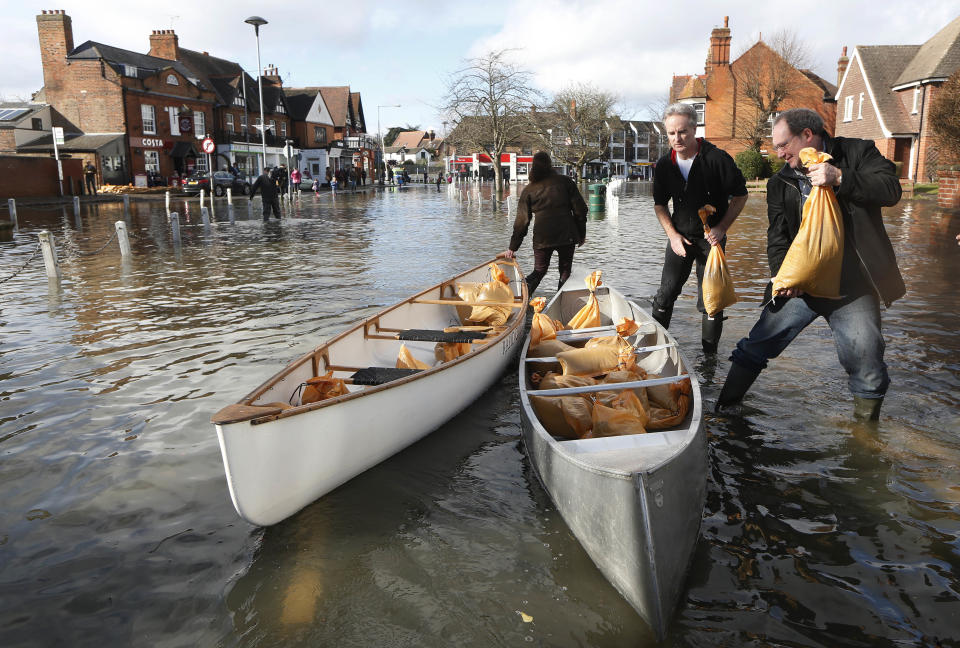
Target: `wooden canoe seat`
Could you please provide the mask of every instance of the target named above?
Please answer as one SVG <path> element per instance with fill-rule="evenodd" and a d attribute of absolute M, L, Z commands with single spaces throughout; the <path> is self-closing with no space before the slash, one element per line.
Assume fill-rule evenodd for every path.
<path fill-rule="evenodd" d="M 468 343 L 486 338 L 486 333 L 479 331 L 459 331 L 447 332 L 440 330 L 408 329 L 397 333 L 397 339 L 407 341 L 420 341 L 454 343 Z"/>
<path fill-rule="evenodd" d="M 247 405 L 240 403 L 230 405 L 225 407 L 218 412 L 211 418 L 211 422 L 217 425 L 221 425 L 240 422 L 246 420 L 277 414 L 291 407 L 289 404 L 277 402 L 260 406 L 256 405 Z"/>
<path fill-rule="evenodd" d="M 417 369 L 407 369 L 383 367 L 368 367 L 357 370 L 350 378 L 351 383 L 355 385 L 363 385 L 374 386 L 401 379 L 418 373 L 423 370 Z"/>

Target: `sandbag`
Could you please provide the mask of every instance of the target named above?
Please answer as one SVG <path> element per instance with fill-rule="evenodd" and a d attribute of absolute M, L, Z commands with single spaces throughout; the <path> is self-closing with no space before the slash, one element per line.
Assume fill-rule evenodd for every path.
<path fill-rule="evenodd" d="M 826 186 L 814 186 L 804 205 L 800 227 L 785 256 L 773 284 L 773 294 L 785 289 L 796 288 L 811 296 L 834 299 L 840 298 L 840 286 L 843 252 L 844 229 L 842 216 L 833 189 Z M 819 152 L 812 148 L 804 148 L 799 153 L 800 162 L 805 166 L 825 162 L 833 158 L 828 154 Z"/>
<path fill-rule="evenodd" d="M 528 357 L 555 357 L 560 353 L 573 350 L 576 348 L 556 339 L 550 339 L 541 342 L 538 346 L 529 348 L 527 353 Z"/>
<path fill-rule="evenodd" d="M 664 385 L 647 386 L 647 394 L 650 404 L 648 430 L 671 428 L 681 424 L 686 417 L 692 402 L 692 387 L 689 377 L 684 380 Z M 657 376 L 649 376 L 653 378 Z"/>
<path fill-rule="evenodd" d="M 349 393 L 347 387 L 344 381 L 338 378 L 333 378 L 333 371 L 329 370 L 324 376 L 319 376 L 308 379 L 305 384 L 301 394 L 301 405 L 309 404 Z"/>
<path fill-rule="evenodd" d="M 599 402 L 594 402 L 592 410 L 591 421 L 592 426 L 590 431 L 580 437 L 582 438 L 594 438 L 646 433 L 646 424 L 648 416 L 637 396 L 631 390 L 625 390 L 609 405 Z"/>
<path fill-rule="evenodd" d="M 596 290 L 602 283 L 601 279 L 602 271 L 598 270 L 590 274 L 585 280 L 587 287 L 590 291 L 590 297 L 585 305 L 567 324 L 567 328 L 572 329 L 601 327 L 601 321 L 599 305 L 596 295 Z"/>
<path fill-rule="evenodd" d="M 583 396 L 577 395 L 557 397 L 545 396 L 539 396 L 532 394 L 528 398 L 543 428 L 553 436 L 570 439 L 578 439 L 592 427 L 592 411 L 591 402 Z"/>
<path fill-rule="evenodd" d="M 438 342 L 435 347 L 434 351 L 436 360 L 441 363 L 448 362 L 457 358 L 470 352 L 472 347 L 470 343 L 450 343 Z"/>
<path fill-rule="evenodd" d="M 419 369 L 423 370 L 431 368 L 430 366 L 416 359 L 411 353 L 405 344 L 401 344 L 396 363 L 396 368 L 407 369 Z"/>
<path fill-rule="evenodd" d="M 563 330 L 563 323 L 552 319 L 541 312 L 546 307 L 546 299 L 541 296 L 530 301 L 530 305 L 534 309 L 534 313 L 531 324 L 530 336 L 531 338 L 530 349 L 537 347 L 542 341 L 556 339 L 556 330 Z"/>
<path fill-rule="evenodd" d="M 457 284 L 458 295 L 463 301 L 488 302 L 492 305 L 473 306 L 464 320 L 468 322 L 498 326 L 504 325 L 510 315 L 514 298 L 507 275 L 494 263 L 490 263 L 491 281 L 482 284 L 466 283 Z M 505 306 L 499 306 L 495 304 L 509 304 Z"/>
<path fill-rule="evenodd" d="M 612 383 L 634 382 L 646 379 L 648 374 L 641 367 L 635 367 L 629 370 L 625 369 L 610 372 L 602 378 L 601 383 Z M 631 390 L 639 399 L 645 411 L 649 412 L 650 408 L 646 387 L 636 387 Z"/>
<path fill-rule="evenodd" d="M 561 365 L 564 374 L 578 376 L 598 376 L 617 369 L 620 363 L 620 354 L 617 347 L 610 345 L 600 345 L 589 348 L 575 349 L 558 353 L 556 356 Z"/>
<path fill-rule="evenodd" d="M 714 316 L 725 308 L 737 303 L 738 299 L 728 269 L 723 249 L 718 245 L 713 245 L 707 257 L 702 284 L 702 298 L 705 310 L 710 317 Z M 709 233 L 708 217 L 717 211 L 712 205 L 707 204 L 697 211 L 703 225 L 705 233 Z"/>

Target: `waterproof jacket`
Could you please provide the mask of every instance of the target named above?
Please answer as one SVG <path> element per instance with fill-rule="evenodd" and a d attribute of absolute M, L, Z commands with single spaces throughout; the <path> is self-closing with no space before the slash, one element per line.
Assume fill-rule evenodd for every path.
<path fill-rule="evenodd" d="M 259 190 L 265 202 L 271 202 L 278 196 L 278 189 L 273 179 L 264 172 L 255 180 L 251 188 L 249 198 L 252 199 Z"/>
<path fill-rule="evenodd" d="M 716 213 L 708 217 L 708 224 L 712 227 L 718 224 L 726 214 L 731 196 L 746 196 L 747 192 L 744 177 L 729 154 L 704 139 L 698 139 L 700 147 L 685 181 L 676 160 L 676 152 L 672 151 L 658 160 L 655 169 L 653 192 L 655 205 L 665 206 L 673 199 L 673 209 L 671 220 L 677 232 L 688 238 L 704 238 L 703 225 L 697 211 L 708 203 L 716 209 Z"/>
<path fill-rule="evenodd" d="M 587 207 L 575 182 L 565 175 L 554 173 L 539 181 L 526 186 L 520 196 L 509 249 L 516 253 L 528 231 L 531 219 L 534 219 L 533 248 L 538 249 L 578 244 L 585 240 Z"/>
<path fill-rule="evenodd" d="M 824 150 L 834 158 L 828 162 L 842 171 L 841 184 L 834 189 L 843 217 L 845 231 L 843 273 L 860 272 L 868 289 L 872 289 L 887 307 L 905 294 L 906 290 L 891 243 L 882 221 L 881 208 L 896 205 L 903 193 L 893 163 L 881 155 L 872 141 L 839 137 L 834 139 L 826 138 Z M 802 202 L 799 181 L 788 164 L 767 183 L 768 227 L 767 253 L 771 276 L 776 276 L 787 252 L 799 229 L 802 217 Z M 769 299 L 772 286 L 768 285 L 765 301 Z"/>

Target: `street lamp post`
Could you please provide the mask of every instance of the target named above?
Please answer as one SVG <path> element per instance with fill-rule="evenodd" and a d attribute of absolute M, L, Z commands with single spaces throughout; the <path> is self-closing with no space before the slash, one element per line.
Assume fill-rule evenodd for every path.
<path fill-rule="evenodd" d="M 386 166 L 384 155 L 383 139 L 380 122 L 380 109 L 384 107 L 391 108 L 396 107 L 398 108 L 402 106 L 398 105 L 377 105 L 377 118 L 378 134 L 380 146 L 380 164 L 378 169 L 378 173 L 380 178 L 380 184 L 383 185 Z"/>
<path fill-rule="evenodd" d="M 259 93 L 260 115 L 261 122 L 260 127 L 262 137 L 261 170 L 265 167 L 266 153 L 266 135 L 263 102 L 262 73 L 260 53 L 259 31 L 259 27 L 269 22 L 258 16 L 251 16 L 244 22 L 254 26 L 257 45 L 258 77 Z"/>

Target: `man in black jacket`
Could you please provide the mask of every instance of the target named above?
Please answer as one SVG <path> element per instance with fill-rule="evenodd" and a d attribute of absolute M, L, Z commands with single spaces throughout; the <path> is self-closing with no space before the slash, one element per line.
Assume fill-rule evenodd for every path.
<path fill-rule="evenodd" d="M 881 155 L 871 140 L 827 137 L 821 117 L 810 109 L 785 110 L 774 122 L 772 141 L 778 156 L 787 162 L 778 174 L 768 181 L 767 192 L 769 226 L 767 251 L 771 275 L 775 277 L 800 226 L 803 206 L 812 186 L 832 186 L 842 213 L 844 236 L 840 299 L 815 298 L 795 289 L 784 290 L 768 303 L 747 338 L 741 339 L 731 357 L 732 365 L 717 402 L 717 409 L 738 404 L 769 359 L 777 357 L 806 326 L 822 315 L 833 332 L 839 359 L 849 376 L 849 387 L 854 396 L 854 414 L 857 419 L 877 420 L 889 380 L 883 357 L 885 347 L 880 328 L 880 300 L 888 306 L 906 292 L 892 246 L 882 222 L 881 207 L 895 205 L 902 195 L 894 164 Z M 833 160 L 804 169 L 799 159 L 799 150 L 808 147 L 831 154 Z M 772 287 L 767 285 L 767 302 Z"/>
<path fill-rule="evenodd" d="M 687 280 L 695 261 L 698 283 L 698 309 L 702 314 L 702 342 L 704 350 L 710 354 L 716 351 L 722 330 L 723 312 L 716 313 L 712 318 L 707 315 L 702 298 L 702 282 L 706 260 L 712 245 L 725 246 L 726 232 L 740 213 L 747 200 L 747 190 L 742 174 L 728 154 L 705 140 L 696 138 L 697 112 L 691 104 L 674 103 L 664 112 L 664 123 L 672 151 L 656 163 L 653 189 L 655 213 L 668 238 L 660 287 L 652 305 L 652 316 L 665 327 L 669 327 L 674 304 Z M 717 210 L 709 219 L 710 232 L 706 234 L 697 211 L 708 203 Z M 672 216 L 667 206 L 671 198 L 674 204 Z"/>
<path fill-rule="evenodd" d="M 281 218 L 278 193 L 278 189 L 271 176 L 269 167 L 265 167 L 252 186 L 249 198 L 251 201 L 259 190 L 262 196 L 263 214 L 263 221 L 269 221 L 271 209 L 278 220 Z"/>

